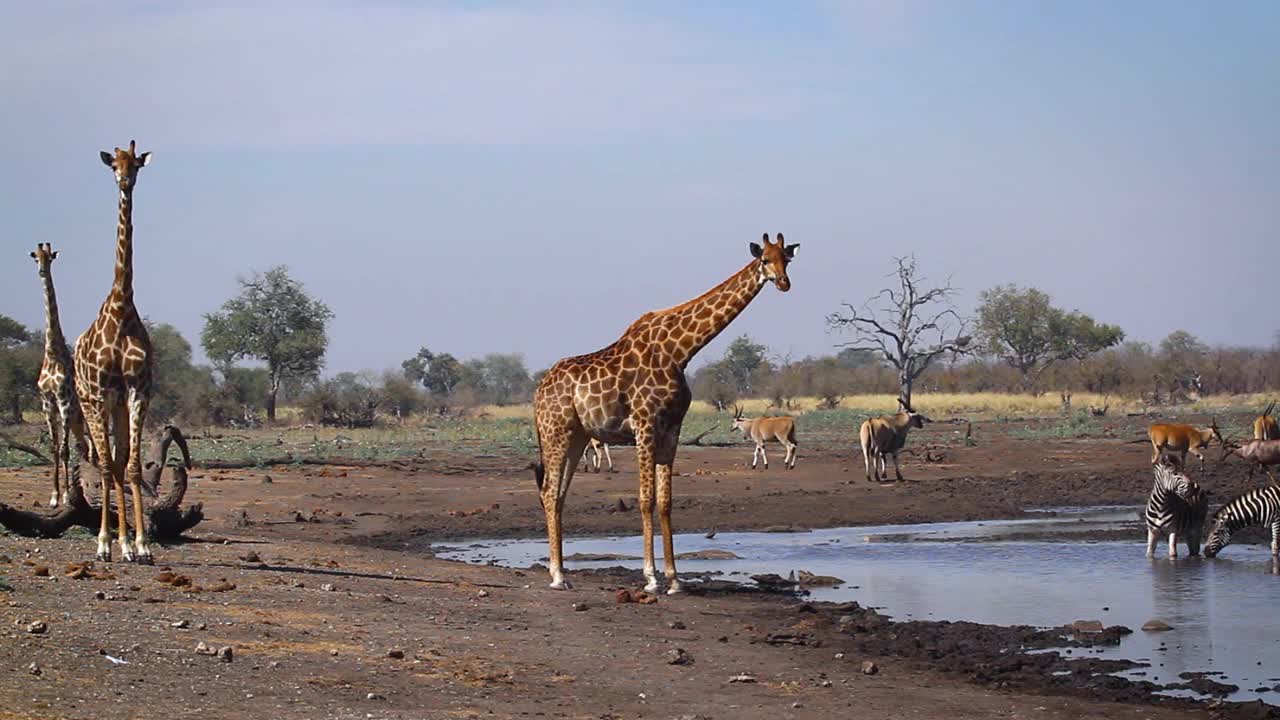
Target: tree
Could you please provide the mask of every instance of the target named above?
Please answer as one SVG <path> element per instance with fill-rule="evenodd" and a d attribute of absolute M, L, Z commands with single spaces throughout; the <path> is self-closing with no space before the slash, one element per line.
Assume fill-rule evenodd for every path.
<path fill-rule="evenodd" d="M 490 353 L 483 360 L 483 372 L 484 384 L 489 398 L 493 403 L 501 406 L 525 400 L 532 387 L 531 380 L 522 355 L 518 353 Z"/>
<path fill-rule="evenodd" d="M 437 398 L 448 399 L 463 380 L 463 366 L 453 355 L 446 353 L 434 353 L 423 346 L 414 357 L 401 363 L 404 374 L 409 380 L 420 383 Z"/>
<path fill-rule="evenodd" d="M 832 313 L 827 319 L 829 327 L 852 332 L 856 338 L 840 347 L 877 351 L 898 373 L 899 401 L 910 408 L 913 385 L 935 360 L 946 355 L 955 356 L 971 352 L 971 338 L 966 333 L 969 322 L 955 311 L 952 301 L 956 291 L 949 280 L 942 286 L 925 289 L 927 278 L 920 274 L 914 256 L 895 258 L 897 269 L 887 277 L 896 277 L 898 288 L 886 288 L 867 300 L 860 309 L 848 303 L 843 304 L 850 314 Z"/>
<path fill-rule="evenodd" d="M 750 396 L 753 392 L 753 382 L 757 373 L 766 366 L 766 357 L 767 347 L 754 341 L 745 334 L 730 342 L 721 361 L 723 372 L 727 373 L 729 381 L 733 383 L 739 395 Z"/>
<path fill-rule="evenodd" d="M 1175 399 L 1192 393 L 1199 394 L 1202 390 L 1200 366 L 1209 351 L 1208 347 L 1189 332 L 1182 330 L 1175 330 L 1160 342 L 1160 355 L 1159 372 L 1166 385 L 1170 397 Z"/>
<path fill-rule="evenodd" d="M 1075 310 L 1067 311 L 1054 307 L 1049 296 L 1036 288 L 1021 289 L 1011 284 L 997 286 L 981 293 L 978 311 L 978 328 L 986 351 L 1020 372 L 1024 391 L 1034 388 L 1041 374 L 1054 363 L 1071 359 L 1082 360 L 1099 351 L 1116 345 L 1124 339 L 1124 333 L 1118 326 L 1098 323 L 1091 317 Z"/>
<path fill-rule="evenodd" d="M 21 423 L 23 403 L 35 396 L 35 385 L 38 380 L 43 354 L 39 335 L 28 331 L 24 326 L 11 318 L 0 314 L 0 405 L 6 412 L 5 421 L 14 424 Z"/>
<path fill-rule="evenodd" d="M 333 314 L 325 304 L 310 297 L 300 283 L 289 276 L 287 268 L 279 265 L 266 273 L 239 279 L 241 294 L 225 302 L 220 312 L 207 314 L 201 337 L 207 355 L 216 363 L 226 366 L 246 357 L 264 362 L 268 372 L 269 385 L 266 403 L 267 421 L 275 421 L 277 395 L 283 380 L 315 379 L 322 367 L 327 344 L 326 326 Z"/>
<path fill-rule="evenodd" d="M 156 420 L 169 421 L 181 414 L 188 408 L 197 384 L 194 375 L 198 372 L 192 361 L 192 346 L 175 327 L 166 323 L 156 324 L 146 320 L 147 331 L 152 344 L 153 371 L 152 396 L 148 417 Z"/>

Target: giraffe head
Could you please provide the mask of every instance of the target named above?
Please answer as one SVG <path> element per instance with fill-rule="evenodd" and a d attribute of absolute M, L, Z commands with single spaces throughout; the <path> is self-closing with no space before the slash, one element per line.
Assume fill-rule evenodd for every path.
<path fill-rule="evenodd" d="M 30 253 L 30 257 L 34 260 L 37 265 L 40 277 L 46 277 L 49 275 L 52 262 L 58 255 L 58 251 L 53 251 L 49 243 L 39 243 L 35 251 Z"/>
<path fill-rule="evenodd" d="M 793 258 L 799 244 L 784 245 L 784 239 L 781 233 L 776 234 L 776 243 L 771 243 L 768 234 L 764 232 L 763 239 L 763 247 L 755 243 L 750 244 L 752 255 L 759 260 L 759 269 L 761 282 L 773 281 L 778 290 L 785 292 L 789 290 L 790 283 L 786 270 L 788 265 Z"/>
<path fill-rule="evenodd" d="M 132 139 L 127 150 L 116 147 L 113 154 L 102 150 L 100 156 L 104 164 L 113 169 L 118 185 L 122 191 L 131 191 L 136 181 L 139 169 L 149 163 L 151 153 L 147 152 L 136 154 L 136 143 Z"/>

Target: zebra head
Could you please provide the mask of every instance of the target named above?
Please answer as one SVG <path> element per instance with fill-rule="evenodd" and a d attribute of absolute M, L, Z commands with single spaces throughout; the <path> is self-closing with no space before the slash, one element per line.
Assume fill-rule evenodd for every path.
<path fill-rule="evenodd" d="M 1220 515 L 1215 515 L 1214 524 L 1203 550 L 1205 558 L 1213 558 L 1224 548 L 1230 543 L 1232 531 L 1225 521 L 1225 518 Z"/>
<path fill-rule="evenodd" d="M 1198 486 L 1193 483 L 1188 476 L 1177 470 L 1176 466 L 1166 464 L 1162 462 L 1154 466 L 1154 471 L 1156 483 L 1165 489 L 1173 492 L 1185 500 L 1192 501 L 1193 488 L 1198 490 Z"/>

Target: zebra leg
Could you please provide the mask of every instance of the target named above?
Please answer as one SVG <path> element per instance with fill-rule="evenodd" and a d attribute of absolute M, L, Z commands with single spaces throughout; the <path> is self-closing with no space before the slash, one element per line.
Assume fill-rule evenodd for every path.
<path fill-rule="evenodd" d="M 1271 529 L 1272 533 L 1271 552 L 1272 556 L 1280 556 L 1280 521 L 1278 521 L 1273 524 Z"/>
<path fill-rule="evenodd" d="M 1148 527 L 1148 535 L 1146 557 L 1149 558 L 1154 558 L 1154 554 L 1158 539 L 1158 535 L 1156 530 Z"/>
<path fill-rule="evenodd" d="M 1170 532 L 1168 537 L 1169 547 L 1168 555 L 1171 560 L 1177 558 L 1177 534 L 1176 531 Z"/>

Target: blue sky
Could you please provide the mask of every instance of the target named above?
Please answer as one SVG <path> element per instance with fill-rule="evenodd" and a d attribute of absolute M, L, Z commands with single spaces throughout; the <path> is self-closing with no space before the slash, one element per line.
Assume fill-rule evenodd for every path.
<path fill-rule="evenodd" d="M 283 263 L 334 310 L 329 371 L 392 367 L 424 345 L 465 357 L 496 351 L 522 351 L 533 368 L 608 344 L 640 313 L 694 297 L 747 262 L 747 244 L 768 230 L 801 244 L 786 296 L 769 288 L 699 360 L 717 356 L 729 338 L 745 332 L 792 357 L 831 351 L 824 315 L 877 292 L 896 255 L 915 252 L 928 275 L 953 278 L 967 312 L 981 290 L 1002 282 L 1032 285 L 1145 341 L 1182 327 L 1215 344 L 1270 344 L 1280 324 L 1272 317 L 1280 222 L 1280 3 L 1078 2 L 557 3 L 553 4 L 358 2 L 307 3 L 0 3 L 0 131 L 7 140 L 0 203 L 0 311 L 37 327 L 43 320 L 38 280 L 26 253 L 45 240 L 64 252 L 54 267 L 66 331 L 73 336 L 88 326 L 111 281 L 116 197 L 97 152 L 135 139 L 154 155 L 136 190 L 136 300 L 144 316 L 172 323 L 197 343 L 202 317 L 235 291 L 237 275 Z"/>

